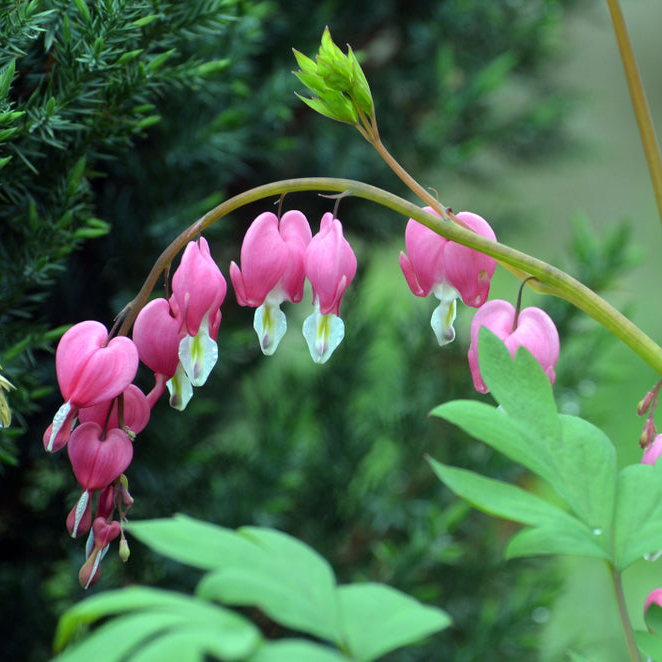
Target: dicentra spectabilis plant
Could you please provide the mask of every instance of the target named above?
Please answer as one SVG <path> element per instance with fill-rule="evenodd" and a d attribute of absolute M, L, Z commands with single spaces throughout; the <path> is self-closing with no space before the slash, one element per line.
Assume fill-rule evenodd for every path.
<path fill-rule="evenodd" d="M 64 403 L 43 439 L 51 453 L 65 446 L 82 493 L 66 521 L 71 536 L 90 533 L 79 579 L 86 589 L 100 577 L 101 561 L 117 537 L 123 561 L 129 557 L 125 529 L 156 550 L 205 571 L 193 598 L 172 592 L 135 587 L 93 597 L 70 610 L 61 621 L 54 644 L 58 651 L 68 646 L 77 624 L 124 613 L 61 654 L 60 660 L 83 659 L 107 645 L 118 660 L 214 659 L 256 662 L 367 662 L 449 626 L 450 615 L 378 583 L 338 585 L 330 566 L 306 545 L 274 530 L 247 526 L 234 532 L 185 517 L 128 524 L 125 513 L 132 504 L 126 474 L 139 445 L 139 434 L 167 386 L 172 406 L 183 411 L 196 386 L 203 386 L 218 357 L 217 342 L 227 284 L 202 233 L 213 223 L 248 203 L 299 191 L 316 190 L 367 199 L 408 217 L 399 265 L 414 296 L 436 295 L 440 302 L 431 322 L 440 346 L 453 341 L 456 298 L 476 310 L 471 327 L 466 374 L 485 398 L 444 403 L 432 411 L 526 468 L 556 493 L 552 500 L 516 485 L 428 459 L 433 471 L 453 492 L 486 512 L 521 525 L 506 546 L 507 557 L 549 554 L 578 555 L 602 560 L 610 571 L 630 661 L 640 660 L 640 652 L 662 661 L 661 589 L 640 600 L 651 632 L 633 632 L 623 592 L 622 572 L 634 562 L 662 551 L 662 477 L 657 461 L 662 443 L 653 419 L 660 383 L 643 398 L 636 411 L 646 419 L 640 441 L 644 450 L 642 462 L 618 470 L 614 445 L 597 427 L 578 417 L 560 413 L 552 395 L 561 345 L 553 319 L 539 307 L 521 308 L 521 288 L 515 306 L 504 300 L 487 301 L 491 278 L 498 263 L 510 269 L 531 289 L 566 299 L 605 326 L 662 376 L 662 349 L 615 309 L 565 272 L 498 242 L 490 225 L 474 211 L 454 214 L 407 173 L 386 150 L 379 135 L 373 98 L 356 56 L 337 47 L 326 29 L 315 60 L 296 52 L 300 79 L 314 95 L 303 100 L 318 113 L 355 127 L 420 199 L 417 205 L 361 182 L 329 178 L 302 178 L 268 184 L 223 202 L 186 230 L 163 252 L 138 295 L 122 312 L 112 332 L 95 320 L 78 323 L 62 337 L 55 360 Z M 249 225 L 241 248 L 240 265 L 232 261 L 228 269 L 239 305 L 255 307 L 254 327 L 263 354 L 272 355 L 287 329 L 280 304 L 301 302 L 306 279 L 312 290 L 313 313 L 303 321 L 303 334 L 314 363 L 327 363 L 345 335 L 345 324 L 339 317 L 341 301 L 357 272 L 357 260 L 334 210 L 324 214 L 314 237 L 303 211 L 263 212 Z M 271 641 L 235 606 L 256 607 L 275 622 L 305 637 Z M 133 384 L 139 359 L 155 374 L 155 388 L 146 395 Z M 149 300 L 161 274 L 167 275 L 163 296 Z M 169 283 L 168 268 L 183 249 L 182 261 Z M 615 13 L 616 34 L 623 36 L 623 26 Z M 654 183 L 662 201 L 662 181 Z"/>

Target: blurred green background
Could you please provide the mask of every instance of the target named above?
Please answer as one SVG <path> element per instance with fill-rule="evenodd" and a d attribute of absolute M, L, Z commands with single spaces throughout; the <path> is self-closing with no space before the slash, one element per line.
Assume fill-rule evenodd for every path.
<path fill-rule="evenodd" d="M 406 195 L 400 183 L 351 129 L 316 116 L 296 100 L 291 47 L 312 56 L 326 24 L 337 42 L 362 53 L 385 143 L 423 185 L 435 187 L 443 204 L 480 213 L 492 223 L 500 239 L 569 269 L 632 315 L 654 339 L 662 317 L 657 301 L 660 228 L 605 2 L 454 0 L 435 2 L 262 2 L 109 2 L 81 6 L 83 2 L 0 3 L 0 68 L 17 63 L 0 111 L 10 133 L 1 134 L 0 159 L 12 156 L 0 171 L 0 364 L 19 389 L 10 395 L 16 425 L 0 434 L 4 471 L 0 488 L 1 659 L 46 660 L 56 617 L 82 596 L 76 577 L 84 546 L 67 538 L 64 521 L 78 491 L 64 455 L 45 456 L 41 434 L 59 403 L 52 357 L 53 329 L 91 317 L 110 325 L 113 315 L 134 295 L 154 258 L 178 231 L 219 200 L 250 187 L 284 177 L 327 175 L 359 178 Z M 287 310 L 290 330 L 274 358 L 262 359 L 252 329 L 252 311 L 237 307 L 231 288 L 223 308 L 219 366 L 183 416 L 157 404 L 148 429 L 139 437 L 129 476 L 136 520 L 182 512 L 228 526 L 270 524 L 298 536 L 327 556 L 343 581 L 367 579 L 387 582 L 451 612 L 456 627 L 421 646 L 393 654 L 389 660 L 563 660 L 569 648 L 608 662 L 624 657 L 604 568 L 580 560 L 502 562 L 501 553 L 510 530 L 454 500 L 432 477 L 423 454 L 528 483 L 516 466 L 425 414 L 440 401 L 474 395 L 466 364 L 470 309 L 460 309 L 456 344 L 439 350 L 428 325 L 433 303 L 412 297 L 397 265 L 405 220 L 360 201 L 344 201 L 339 214 L 359 259 L 359 272 L 342 305 L 347 337 L 328 365 L 313 366 L 298 330 L 310 300 Z M 638 461 L 636 404 L 656 378 L 635 356 L 563 304 L 528 294 L 524 302 L 541 304 L 555 317 L 564 341 L 556 393 L 564 410 L 584 415 L 604 428 L 618 446 L 622 462 Z M 662 118 L 657 27 L 662 19 L 662 6 L 655 0 L 622 0 L 655 118 Z M 146 552 L 135 542 L 128 566 L 109 553 L 96 591 L 136 582 L 190 589 L 197 575 Z M 254 206 L 213 227 L 207 236 L 225 276 L 231 259 L 238 259 L 243 229 L 265 206 Z M 658 583 L 659 567 L 643 563 L 625 576 L 632 614 L 639 615 L 645 594 Z M 314 230 L 328 204 L 309 194 L 287 197 L 286 204 L 306 211 Z M 517 281 L 499 269 L 491 295 L 515 299 Z M 157 55 L 174 50 L 159 67 Z"/>

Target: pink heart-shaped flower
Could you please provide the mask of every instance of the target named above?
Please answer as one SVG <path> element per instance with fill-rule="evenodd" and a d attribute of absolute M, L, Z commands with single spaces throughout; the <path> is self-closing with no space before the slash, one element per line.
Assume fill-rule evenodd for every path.
<path fill-rule="evenodd" d="M 132 460 L 133 446 L 127 434 L 119 428 L 108 429 L 105 440 L 101 440 L 102 430 L 101 426 L 94 422 L 88 422 L 80 425 L 72 432 L 68 445 L 68 452 L 74 473 L 78 481 L 83 488 L 92 492 L 97 491 L 109 485 L 126 470 Z"/>

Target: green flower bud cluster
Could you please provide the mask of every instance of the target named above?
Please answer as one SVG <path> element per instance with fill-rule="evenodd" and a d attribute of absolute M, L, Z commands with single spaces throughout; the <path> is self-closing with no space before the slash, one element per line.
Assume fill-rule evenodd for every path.
<path fill-rule="evenodd" d="M 374 105 L 367 80 L 350 46 L 346 56 L 332 40 L 328 27 L 324 31 L 319 52 L 314 61 L 294 49 L 294 53 L 301 70 L 295 73 L 299 80 L 317 96 L 308 99 L 297 94 L 312 109 L 329 118 L 361 127 L 371 135 L 376 134 L 376 125 L 374 119 Z"/>

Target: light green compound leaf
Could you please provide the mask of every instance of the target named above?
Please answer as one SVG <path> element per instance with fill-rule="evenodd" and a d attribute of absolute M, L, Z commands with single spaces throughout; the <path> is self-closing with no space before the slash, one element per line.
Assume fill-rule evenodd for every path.
<path fill-rule="evenodd" d="M 167 612 L 152 612 L 133 614 L 116 618 L 98 628 L 79 643 L 66 650 L 56 657 L 52 662 L 90 662 L 90 660 L 103 660 L 103 662 L 121 662 L 127 659 L 127 655 L 144 641 L 150 639 L 164 630 L 178 626 L 185 622 L 184 615 Z"/>
<path fill-rule="evenodd" d="M 326 646 L 303 640 L 285 639 L 274 642 L 265 642 L 254 655 L 249 658 L 246 662 L 348 662 L 348 658 L 337 651 Z"/>
<path fill-rule="evenodd" d="M 505 555 L 507 559 L 544 554 L 581 556 L 611 560 L 611 556 L 606 548 L 608 544 L 608 538 L 597 528 L 593 531 L 589 531 L 583 523 L 574 518 L 558 523 L 550 522 L 539 528 L 528 528 L 514 535 L 509 542 L 506 548 Z"/>
<path fill-rule="evenodd" d="M 209 523 L 199 521 L 184 515 L 176 515 L 171 518 L 130 522 L 127 527 L 131 534 L 158 553 L 182 563 L 206 570 L 228 567 L 243 563 L 250 564 L 262 556 L 261 550 L 232 530 Z"/>
<path fill-rule="evenodd" d="M 489 514 L 528 525 L 535 528 L 518 533 L 506 551 L 508 557 L 536 554 L 561 553 L 585 555 L 600 558 L 610 558 L 603 546 L 602 536 L 596 536 L 587 526 L 565 511 L 518 487 L 477 474 L 467 470 L 446 466 L 430 458 L 431 466 L 440 479 L 454 492 L 480 510 Z"/>
<path fill-rule="evenodd" d="M 555 449 L 554 460 L 560 480 L 552 485 L 577 515 L 593 531 L 599 531 L 605 540 L 611 538 L 611 528 L 614 510 L 617 472 L 617 464 L 615 448 L 610 440 L 599 428 L 580 418 L 566 415 L 559 415 L 562 443 Z"/>
<path fill-rule="evenodd" d="M 440 609 L 425 605 L 393 588 L 381 584 L 367 583 L 343 586 L 338 589 L 338 593 L 346 648 L 349 652 L 352 660 L 360 662 L 371 662 L 386 653 L 419 640 L 449 626 L 451 622 L 450 617 Z"/>
<path fill-rule="evenodd" d="M 654 466 L 644 464 L 630 465 L 620 471 L 617 482 L 613 537 L 614 553 L 617 569 L 622 571 L 644 555 L 662 550 L 662 462 Z"/>
<path fill-rule="evenodd" d="M 482 402 L 465 400 L 458 400 L 445 403 L 432 410 L 431 415 L 440 417 L 458 426 L 471 436 L 482 441 L 546 480 L 551 484 L 557 482 L 558 476 L 552 454 L 547 446 L 529 432 L 524 425 L 504 411 Z"/>
<path fill-rule="evenodd" d="M 226 604 L 259 607 L 273 620 L 288 627 L 337 643 L 339 639 L 339 618 L 334 575 L 328 563 L 308 546 L 285 534 L 274 530 L 247 527 L 239 530 L 238 536 L 253 544 L 254 549 L 248 557 L 224 563 L 221 568 L 205 576 L 198 585 L 196 594 L 206 599 L 213 599 Z"/>
<path fill-rule="evenodd" d="M 117 635 L 115 629 L 117 623 L 123 623 L 126 630 L 122 630 L 122 647 L 118 659 L 144 639 L 152 637 L 156 632 L 168 631 L 175 627 L 200 627 L 218 635 L 213 637 L 215 650 L 222 649 L 225 658 L 235 660 L 247 655 L 258 645 L 260 638 L 257 628 L 238 614 L 219 606 L 183 594 L 144 587 L 130 587 L 122 590 L 99 594 L 85 600 L 66 612 L 59 621 L 53 648 L 58 651 L 68 644 L 82 627 L 105 617 L 132 611 L 139 613 L 114 619 L 96 630 L 79 645 L 65 652 L 65 661 L 83 659 L 85 655 L 90 655 Z M 104 662 L 113 662 L 104 657 Z"/>

